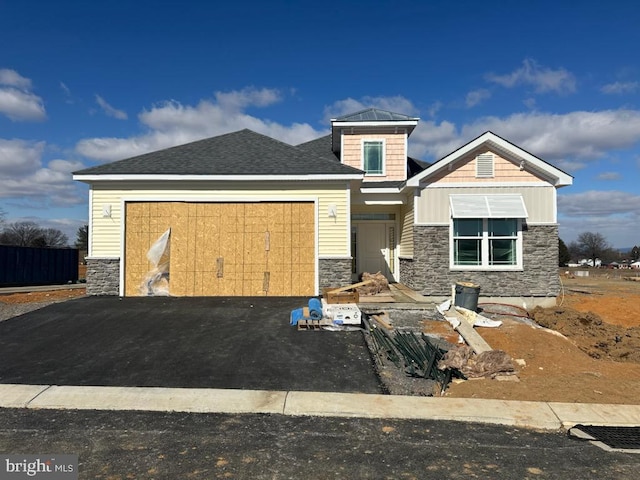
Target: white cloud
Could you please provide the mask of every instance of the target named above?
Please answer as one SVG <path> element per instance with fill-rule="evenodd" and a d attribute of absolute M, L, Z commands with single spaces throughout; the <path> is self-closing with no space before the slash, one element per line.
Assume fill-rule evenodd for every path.
<path fill-rule="evenodd" d="M 84 167 L 81 162 L 57 159 L 49 162 L 47 166 L 43 166 L 41 158 L 45 148 L 45 142 L 29 142 L 22 140 L 8 140 L 0 139 L 0 198 L 13 198 L 27 204 L 53 205 L 60 205 L 79 204 L 85 201 L 84 195 L 79 195 L 78 186 L 72 182 L 70 171 Z"/>
<path fill-rule="evenodd" d="M 0 87 L 0 113 L 4 114 L 13 121 L 38 121 L 46 119 L 45 109 L 41 98 L 30 92 L 11 87 Z"/>
<path fill-rule="evenodd" d="M 238 91 L 224 92 L 216 92 L 215 97 L 217 104 L 223 109 L 227 111 L 231 110 L 236 111 L 241 110 L 249 106 L 264 107 L 280 102 L 283 98 L 278 90 L 265 88 L 261 89 L 257 89 L 254 87 L 248 87 Z"/>
<path fill-rule="evenodd" d="M 491 82 L 501 85 L 507 88 L 512 88 L 520 85 L 524 85 L 533 87 L 535 92 L 540 93 L 554 92 L 560 94 L 572 93 L 576 91 L 576 81 L 574 76 L 564 68 L 560 68 L 555 70 L 540 66 L 535 60 L 529 59 L 525 59 L 521 67 L 508 74 L 503 75 L 499 75 L 492 73 L 486 75 L 486 79 Z"/>
<path fill-rule="evenodd" d="M 204 99 L 194 106 L 182 104 L 176 101 L 165 102 L 143 111 L 138 116 L 140 122 L 148 128 L 147 132 L 137 136 L 126 138 L 105 137 L 84 139 L 77 143 L 76 150 L 84 156 L 101 161 L 111 161 L 130 157 L 201 139 L 247 128 L 291 144 L 296 144 L 319 137 L 325 132 L 316 130 L 307 123 L 295 123 L 285 126 L 250 115 L 238 109 L 242 107 L 260 107 L 269 105 L 280 97 L 272 90 L 243 89 L 239 91 L 220 93 L 216 93 L 216 98 L 223 99 L 221 104 Z"/>
<path fill-rule="evenodd" d="M 566 243 L 575 240 L 581 232 L 589 231 L 600 233 L 615 247 L 627 247 L 639 243 L 637 226 L 640 221 L 640 195 L 619 191 L 600 191 L 592 190 L 575 194 L 558 194 L 558 206 L 560 218 L 560 235 Z"/>
<path fill-rule="evenodd" d="M 44 142 L 29 142 L 22 140 L 8 140 L 0 139 L 0 176 L 5 175 L 21 175 L 34 170 L 40 167 L 41 163 L 40 159 L 44 148 Z"/>
<path fill-rule="evenodd" d="M 640 82 L 615 82 L 608 84 L 604 85 L 601 89 L 602 92 L 606 94 L 619 94 L 634 93 L 640 89 Z"/>
<path fill-rule="evenodd" d="M 616 172 L 601 172 L 597 177 L 598 180 L 611 181 L 620 180 L 622 177 L 620 173 Z"/>
<path fill-rule="evenodd" d="M 575 194 L 558 195 L 558 207 L 560 212 L 564 215 L 576 217 L 591 216 L 599 217 L 616 214 L 627 214 L 640 215 L 640 195 L 622 191 L 605 191 L 592 190 Z"/>
<path fill-rule="evenodd" d="M 468 108 L 473 107 L 481 103 L 491 97 L 491 93 L 486 89 L 478 89 L 468 93 L 465 101 Z"/>
<path fill-rule="evenodd" d="M 104 113 L 108 116 L 121 120 L 125 120 L 128 118 L 127 113 L 122 110 L 118 110 L 105 101 L 101 96 L 96 94 L 95 96 L 96 102 L 102 109 Z"/>
<path fill-rule="evenodd" d="M 14 70 L 8 69 L 0 69 L 0 85 L 6 85 L 15 87 L 26 90 L 31 90 L 31 80 L 27 78 L 23 77 Z"/>

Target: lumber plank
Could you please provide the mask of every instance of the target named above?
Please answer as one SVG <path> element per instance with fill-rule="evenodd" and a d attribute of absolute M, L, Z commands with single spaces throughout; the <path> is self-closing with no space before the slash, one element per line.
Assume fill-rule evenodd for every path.
<path fill-rule="evenodd" d="M 487 351 L 491 351 L 492 349 L 489 345 L 477 332 L 472 325 L 467 322 L 463 320 L 455 329 L 464 339 L 474 351 L 477 354 Z"/>
<path fill-rule="evenodd" d="M 377 315 L 377 314 L 372 315 L 372 318 L 381 325 L 388 330 L 392 330 L 393 328 L 394 327 L 385 320 L 389 318 L 388 315 L 385 311 L 385 313 L 381 315 Z M 387 318 L 382 318 L 385 317 Z"/>
<path fill-rule="evenodd" d="M 361 282 L 334 289 L 327 291 L 327 293 L 338 293 L 352 289 L 369 284 L 373 282 L 373 280 L 368 280 Z"/>

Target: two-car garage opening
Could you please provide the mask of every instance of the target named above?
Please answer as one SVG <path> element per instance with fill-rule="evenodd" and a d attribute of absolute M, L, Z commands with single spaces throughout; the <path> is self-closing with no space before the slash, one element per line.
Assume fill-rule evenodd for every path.
<path fill-rule="evenodd" d="M 148 295 L 145 277 L 155 267 L 147 257 L 147 251 L 170 228 L 170 252 L 167 256 L 168 264 L 167 287 L 171 296 L 310 296 L 316 294 L 316 227 L 315 202 L 188 202 L 159 201 L 155 202 L 125 202 L 124 295 L 129 296 Z"/>

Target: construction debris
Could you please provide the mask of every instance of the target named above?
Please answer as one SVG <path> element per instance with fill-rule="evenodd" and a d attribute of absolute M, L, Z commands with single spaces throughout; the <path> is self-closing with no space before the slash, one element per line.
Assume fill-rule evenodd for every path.
<path fill-rule="evenodd" d="M 374 274 L 366 272 L 362 274 L 362 281 L 357 290 L 360 295 L 376 295 L 381 293 L 390 291 L 389 284 L 387 279 L 380 271 Z"/>
<path fill-rule="evenodd" d="M 472 347 L 462 346 L 449 350 L 438 364 L 438 368 L 443 370 L 450 369 L 455 369 L 460 371 L 465 376 L 471 378 L 489 377 L 493 378 L 499 375 L 512 375 L 516 373 L 511 357 L 505 351 L 495 350 L 486 351 L 473 356 Z"/>
<path fill-rule="evenodd" d="M 447 351 L 435 345 L 426 335 L 422 334 L 420 339 L 414 332 L 402 332 L 396 331 L 393 335 L 384 328 L 380 328 L 365 317 L 363 321 L 366 331 L 370 332 L 374 352 L 379 364 L 384 365 L 385 360 L 391 361 L 397 368 L 403 368 L 406 375 L 435 380 L 439 385 L 441 394 L 445 391 L 453 376 L 463 376 L 451 369 L 440 370 L 437 366 Z"/>

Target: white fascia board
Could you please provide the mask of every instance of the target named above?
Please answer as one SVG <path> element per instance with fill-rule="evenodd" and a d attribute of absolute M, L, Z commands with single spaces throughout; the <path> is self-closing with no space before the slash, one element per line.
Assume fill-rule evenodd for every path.
<path fill-rule="evenodd" d="M 366 194 L 370 193 L 397 194 L 401 192 L 401 190 L 400 189 L 396 187 L 392 188 L 366 188 L 360 187 L 360 193 Z"/>
<path fill-rule="evenodd" d="M 85 175 L 81 174 L 73 175 L 73 180 L 84 182 L 107 181 L 300 181 L 355 180 L 362 179 L 365 174 L 348 174 L 330 175 L 322 174 L 300 175 L 185 175 L 165 174 L 161 175 L 155 174 L 90 174 Z"/>
<path fill-rule="evenodd" d="M 485 132 L 484 134 L 443 158 L 432 165 L 419 174 L 408 180 L 407 185 L 418 187 L 421 180 L 439 171 L 451 163 L 454 162 L 485 143 L 492 144 L 523 159 L 532 165 L 538 170 L 546 174 L 554 179 L 554 186 L 560 187 L 573 184 L 573 177 L 567 174 L 516 146 L 499 137 L 491 132 Z"/>
<path fill-rule="evenodd" d="M 349 121 L 339 121 L 331 120 L 332 124 L 332 127 L 344 128 L 349 127 L 398 127 L 417 126 L 419 120 L 415 120 L 405 121 L 361 121 L 357 122 Z"/>
<path fill-rule="evenodd" d="M 364 203 L 366 205 L 402 205 L 404 202 L 401 200 L 365 200 Z"/>

